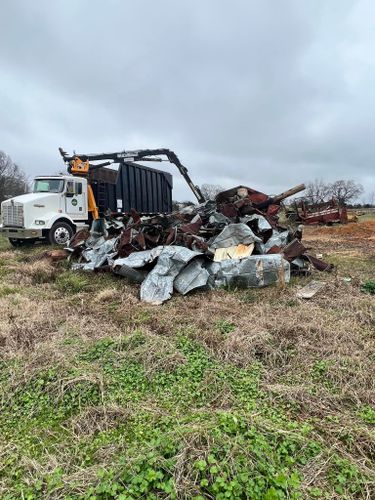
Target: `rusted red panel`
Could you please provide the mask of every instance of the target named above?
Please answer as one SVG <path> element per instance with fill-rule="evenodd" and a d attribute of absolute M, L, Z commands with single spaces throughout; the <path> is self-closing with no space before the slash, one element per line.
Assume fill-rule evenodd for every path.
<path fill-rule="evenodd" d="M 230 203 L 224 203 L 218 206 L 218 211 L 224 215 L 229 218 L 233 218 L 237 217 L 238 213 L 238 211 L 234 204 Z"/>
<path fill-rule="evenodd" d="M 173 228 L 169 228 L 167 237 L 165 241 L 166 246 L 167 245 L 171 245 L 176 239 L 176 232 L 175 228 L 171 227 Z"/>
<path fill-rule="evenodd" d="M 333 264 L 328 263 L 316 257 L 306 253 L 304 255 L 310 262 L 318 271 L 326 271 L 330 272 L 334 268 Z"/>
<path fill-rule="evenodd" d="M 291 261 L 305 253 L 307 249 L 306 248 L 298 239 L 295 239 L 283 248 L 283 253 L 285 257 L 288 261 Z"/>
<path fill-rule="evenodd" d="M 281 247 L 277 245 L 273 245 L 267 252 L 267 254 L 276 254 L 281 252 Z"/>
<path fill-rule="evenodd" d="M 91 232 L 87 229 L 82 229 L 77 232 L 74 235 L 69 244 L 70 248 L 75 248 L 89 238 Z"/>
<path fill-rule="evenodd" d="M 304 224 L 311 225 L 337 223 L 347 223 L 348 219 L 346 207 L 340 206 L 335 199 L 325 202 L 317 204 L 309 205 L 302 201 L 299 206 L 300 217 Z"/>
<path fill-rule="evenodd" d="M 251 193 L 249 193 L 249 198 L 254 205 L 257 205 L 266 202 L 269 198 L 266 194 L 254 191 Z M 248 189 L 249 192 L 252 190 Z"/>
<path fill-rule="evenodd" d="M 124 257 L 129 255 L 133 250 L 133 249 L 130 243 L 131 242 L 132 230 L 133 229 L 129 228 L 124 230 L 121 234 L 118 246 L 118 253 L 120 257 Z"/>
<path fill-rule="evenodd" d="M 139 214 L 136 210 L 132 209 L 131 208 L 130 212 L 133 219 L 133 221 L 135 225 L 139 225 L 141 222 L 141 218 Z"/>
<path fill-rule="evenodd" d="M 271 216 L 271 217 L 276 215 L 279 211 L 280 209 L 280 205 L 278 205 L 272 204 L 268 206 L 267 211 L 267 215 Z"/>
<path fill-rule="evenodd" d="M 266 202 L 270 198 L 265 194 L 245 186 L 241 185 L 219 193 L 216 197 L 217 203 L 233 202 L 239 199 L 244 199 L 249 198 L 252 203 L 256 205 Z"/>
<path fill-rule="evenodd" d="M 134 238 L 134 241 L 138 243 L 141 249 L 146 249 L 146 244 L 145 237 L 143 233 L 139 232 Z"/>
<path fill-rule="evenodd" d="M 197 234 L 203 223 L 200 217 L 199 218 L 196 222 L 192 223 L 186 224 L 181 225 L 179 229 L 183 232 L 186 233 Z"/>
<path fill-rule="evenodd" d="M 150 234 L 149 232 L 145 232 L 147 233 L 144 233 L 145 237 L 146 240 L 154 245 L 155 245 L 159 244 L 161 237 L 161 235 L 159 234 Z"/>

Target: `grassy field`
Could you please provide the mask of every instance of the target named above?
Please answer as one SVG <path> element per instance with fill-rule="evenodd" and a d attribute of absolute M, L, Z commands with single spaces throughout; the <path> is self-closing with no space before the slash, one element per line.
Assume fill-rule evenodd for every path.
<path fill-rule="evenodd" d="M 375 243 L 372 231 L 353 235 L 330 230 L 308 229 L 305 242 L 338 266 L 333 274 L 316 274 L 311 278 L 294 278 L 290 286 L 253 290 L 224 290 L 175 297 L 160 308 L 139 303 L 137 287 L 111 275 L 71 273 L 64 264 L 54 265 L 39 257 L 46 247 L 23 250 L 12 250 L 4 240 L 0 240 L 0 495 L 3 499 L 66 498 L 118 499 L 155 498 L 218 499 L 375 498 L 375 371 L 375 296 L 361 290 L 364 283 L 375 279 Z M 325 289 L 308 302 L 296 299 L 296 289 L 313 278 L 327 282 Z"/>

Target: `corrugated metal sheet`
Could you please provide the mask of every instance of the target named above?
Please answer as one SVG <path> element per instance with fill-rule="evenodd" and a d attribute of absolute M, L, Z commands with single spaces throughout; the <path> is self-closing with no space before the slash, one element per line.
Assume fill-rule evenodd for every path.
<path fill-rule="evenodd" d="M 132 208 L 141 213 L 170 213 L 172 210 L 172 197 L 173 179 L 171 174 L 145 166 L 133 163 L 122 163 L 117 170 L 103 168 L 92 172 L 91 181 L 95 197 L 100 211 L 103 211 L 108 208 L 113 211 L 128 212 Z"/>

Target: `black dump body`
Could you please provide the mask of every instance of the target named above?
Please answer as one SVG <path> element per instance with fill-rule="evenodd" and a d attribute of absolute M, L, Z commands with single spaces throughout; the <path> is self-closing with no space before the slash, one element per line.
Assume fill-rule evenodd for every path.
<path fill-rule="evenodd" d="M 138 213 L 170 213 L 172 210 L 172 196 L 173 180 L 172 175 L 166 172 L 158 170 L 134 163 L 130 163 L 125 162 L 119 164 L 117 170 L 106 168 L 101 168 L 97 170 L 93 170 L 90 175 L 90 180 L 94 194 L 99 210 L 101 213 L 108 209 L 114 212 L 129 212 L 131 208 L 135 209 Z"/>

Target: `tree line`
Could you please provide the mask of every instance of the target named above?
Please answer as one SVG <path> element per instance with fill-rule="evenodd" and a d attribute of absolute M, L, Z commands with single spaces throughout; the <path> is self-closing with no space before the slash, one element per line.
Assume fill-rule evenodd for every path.
<path fill-rule="evenodd" d="M 328 200 L 334 198 L 342 205 L 365 206 L 371 207 L 375 205 L 375 192 L 369 193 L 368 198 L 360 203 L 355 203 L 364 192 L 363 186 L 351 179 L 347 180 L 342 179 L 331 183 L 328 183 L 320 179 L 308 182 L 303 197 L 307 201 L 313 203 L 320 203 Z M 0 203 L 5 200 L 18 195 L 28 192 L 29 188 L 29 181 L 26 175 L 20 167 L 4 152 L 0 150 Z M 225 189 L 221 185 L 205 183 L 201 187 L 202 193 L 206 199 L 211 200 L 215 199 L 216 195 Z M 173 201 L 173 210 L 178 209 L 180 205 L 186 206 L 194 204 L 189 201 L 181 202 Z"/>
<path fill-rule="evenodd" d="M 5 200 L 28 192 L 29 188 L 29 184 L 27 176 L 17 164 L 12 161 L 11 157 L 2 151 L 0 151 L 0 203 Z"/>
<path fill-rule="evenodd" d="M 347 180 L 340 179 L 331 183 L 324 182 L 322 179 L 316 179 L 310 182 L 306 185 L 306 189 L 303 196 L 306 200 L 312 203 L 321 203 L 329 200 L 333 198 L 341 205 L 348 205 L 357 200 L 365 192 L 362 184 L 358 183 L 351 179 Z M 373 193 L 370 197 L 374 197 Z M 372 204 L 374 201 L 372 198 Z"/>
<path fill-rule="evenodd" d="M 355 203 L 364 192 L 363 186 L 351 179 L 347 180 L 342 179 L 329 183 L 317 179 L 306 183 L 306 189 L 303 195 L 298 197 L 309 203 L 321 203 L 334 198 L 342 205 L 358 207 L 371 207 L 375 206 L 375 192 L 369 193 L 366 200 L 363 200 L 362 203 Z M 203 184 L 200 188 L 202 193 L 207 200 L 214 200 L 217 194 L 225 189 L 221 186 L 216 184 Z M 178 202 L 174 200 L 173 205 L 173 210 L 195 204 L 189 201 Z"/>

